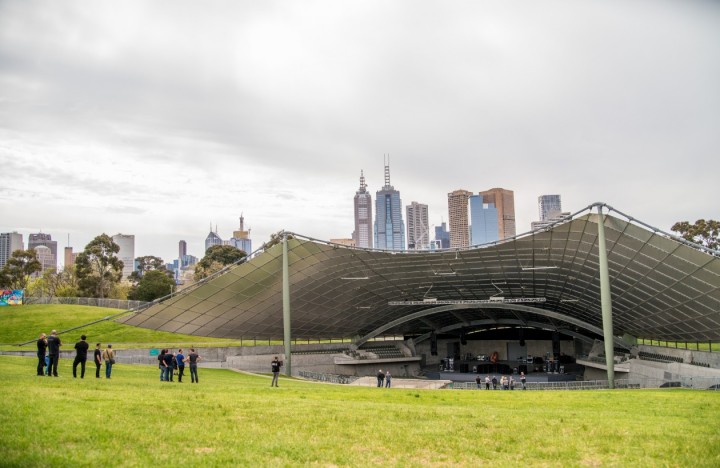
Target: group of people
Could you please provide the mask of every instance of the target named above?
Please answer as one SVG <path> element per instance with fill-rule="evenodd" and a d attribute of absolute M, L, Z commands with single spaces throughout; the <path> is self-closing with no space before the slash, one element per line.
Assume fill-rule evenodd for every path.
<path fill-rule="evenodd" d="M 37 355 L 38 359 L 37 370 L 37 376 L 51 376 L 58 377 L 58 366 L 62 342 L 56 330 L 52 330 L 51 334 L 48 337 L 45 333 L 41 333 L 37 342 Z M 115 362 L 115 353 L 112 349 L 112 345 L 108 344 L 106 350 L 101 350 L 101 343 L 97 343 L 94 352 L 94 360 L 96 367 L 96 378 L 100 378 L 100 369 L 104 362 L 105 366 L 105 374 L 107 379 L 111 378 L 112 367 Z M 84 379 L 88 354 L 89 346 L 86 335 L 82 335 L 80 340 L 74 346 L 76 353 L 73 363 L 73 377 L 77 379 L 77 368 L 80 364 L 80 378 Z"/>
<path fill-rule="evenodd" d="M 390 388 L 391 386 L 392 377 L 390 371 L 383 372 L 382 370 L 379 370 L 377 376 L 377 387 L 383 387 L 383 381 L 384 383 L 384 387 L 386 388 Z"/>
<path fill-rule="evenodd" d="M 182 349 L 179 349 L 177 353 L 172 352 L 168 349 L 163 349 L 158 356 L 158 360 L 160 372 L 160 380 L 165 381 L 172 382 L 174 374 L 177 372 L 178 382 L 182 384 L 182 379 L 184 374 L 185 364 L 189 364 L 191 383 L 199 383 L 197 368 L 197 364 L 202 359 L 192 347 L 188 356 L 184 355 Z"/>
<path fill-rule="evenodd" d="M 501 376 L 499 382 L 496 376 L 491 377 L 487 375 L 484 380 L 486 390 L 490 390 L 491 384 L 493 390 L 500 388 L 504 390 L 514 390 L 515 386 L 515 381 L 513 376 Z M 523 390 L 526 390 L 526 377 L 523 371 L 520 374 L 520 380 Z M 481 389 L 483 380 L 479 374 L 474 381 L 476 381 L 477 389 Z"/>

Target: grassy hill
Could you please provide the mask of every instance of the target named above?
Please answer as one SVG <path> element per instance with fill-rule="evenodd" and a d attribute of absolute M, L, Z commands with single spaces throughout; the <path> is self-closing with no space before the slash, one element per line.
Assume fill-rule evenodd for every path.
<path fill-rule="evenodd" d="M 35 359 L 0 356 L 0 386 L 3 390 L 0 430 L 1 466 L 317 466 L 680 466 L 720 466 L 720 393 L 679 389 L 592 391 L 477 391 L 384 389 L 318 384 L 281 377 L 279 388 L 269 388 L 269 377 L 247 375 L 219 369 L 199 369 L 200 384 L 160 382 L 156 366 L 115 365 L 112 379 L 95 379 L 93 371 L 83 380 L 72 378 L 71 359 L 61 360 L 60 378 L 35 377 Z"/>
<path fill-rule="evenodd" d="M 49 333 L 54 329 L 59 332 L 93 322 L 123 312 L 120 310 L 88 306 L 68 305 L 26 305 L 0 308 L 0 350 L 18 350 L 17 344 L 37 339 L 41 332 Z M 90 325 L 60 336 L 73 344 L 82 334 L 86 334 L 90 342 L 112 343 L 116 349 L 151 346 L 157 347 L 182 345 L 209 346 L 224 346 L 239 345 L 240 341 L 186 335 L 157 331 L 125 325 L 111 320 Z M 23 348 L 34 349 L 34 342 Z"/>

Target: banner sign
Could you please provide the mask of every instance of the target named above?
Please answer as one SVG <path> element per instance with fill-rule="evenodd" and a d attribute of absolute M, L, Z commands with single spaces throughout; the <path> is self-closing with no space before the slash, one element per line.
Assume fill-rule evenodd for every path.
<path fill-rule="evenodd" d="M 23 290 L 0 290 L 0 306 L 17 305 L 23 305 L 24 292 Z"/>

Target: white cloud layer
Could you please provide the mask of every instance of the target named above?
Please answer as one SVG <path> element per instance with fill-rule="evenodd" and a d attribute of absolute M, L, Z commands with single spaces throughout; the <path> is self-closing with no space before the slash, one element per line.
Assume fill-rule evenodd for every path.
<path fill-rule="evenodd" d="M 67 234 L 77 251 L 100 232 L 136 234 L 136 254 L 175 257 L 179 239 L 188 241 L 190 253 L 200 256 L 210 226 L 217 224 L 222 238 L 229 238 L 243 211 L 256 247 L 281 228 L 320 238 L 349 237 L 353 229 L 352 200 L 362 168 L 372 192 L 383 184 L 383 154 L 390 154 L 392 181 L 406 205 L 413 201 L 429 204 L 432 223 L 447 219 L 447 193 L 461 187 L 475 192 L 498 186 L 514 190 L 519 233 L 537 218 L 537 196 L 559 192 L 566 210 L 574 211 L 600 200 L 666 230 L 676 221 L 720 217 L 717 177 L 720 165 L 720 3 L 707 1 L 552 1 L 548 2 L 308 1 L 0 2 L 0 160 L 5 176 L 0 188 L 1 231 L 49 232 L 64 246 Z"/>

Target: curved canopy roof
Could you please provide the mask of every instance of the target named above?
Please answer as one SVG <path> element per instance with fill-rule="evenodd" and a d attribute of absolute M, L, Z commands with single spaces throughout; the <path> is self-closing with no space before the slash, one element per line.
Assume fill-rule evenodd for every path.
<path fill-rule="evenodd" d="M 472 248 L 434 251 L 382 251 L 341 246 L 288 233 L 288 252 L 292 337 L 297 339 L 355 337 L 370 338 L 380 334 L 413 335 L 454 330 L 463 334 L 476 329 L 507 325 L 544 328 L 585 336 L 602 336 L 598 255 L 598 215 L 589 210 L 598 203 L 574 215 L 573 219 L 505 241 Z M 611 288 L 614 334 L 669 341 L 707 341 L 720 339 L 720 256 L 615 212 L 604 217 Z M 175 294 L 124 320 L 128 324 L 161 330 L 205 336 L 254 339 L 283 339 L 282 245 L 278 243 L 199 284 Z"/>

